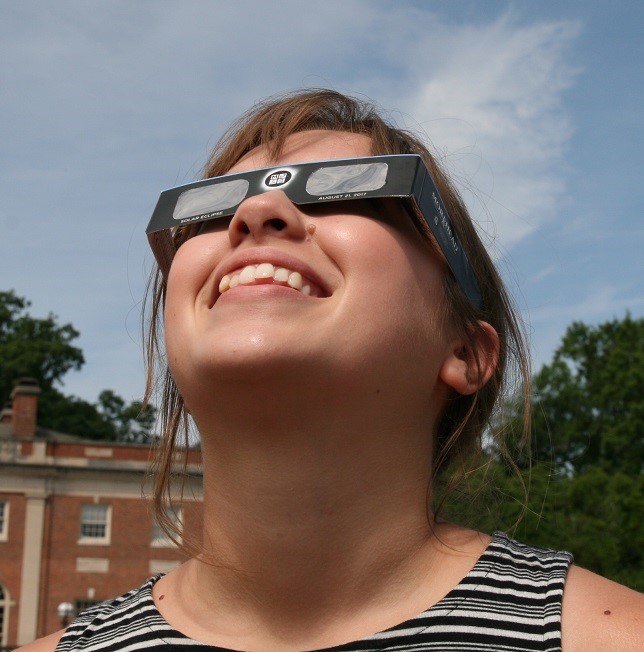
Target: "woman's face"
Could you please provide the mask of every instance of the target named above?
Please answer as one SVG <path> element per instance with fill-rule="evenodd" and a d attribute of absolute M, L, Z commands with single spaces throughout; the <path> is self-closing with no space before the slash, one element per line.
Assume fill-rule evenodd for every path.
<path fill-rule="evenodd" d="M 274 190 L 245 200 L 229 223 L 214 222 L 178 249 L 169 274 L 165 310 L 165 332 L 170 369 L 187 405 L 194 413 L 200 401 L 225 388 L 252 392 L 257 386 L 271 392 L 290 387 L 345 391 L 385 391 L 405 399 L 425 401 L 434 388 L 449 344 L 441 326 L 442 280 L 445 269 L 396 199 L 379 202 L 338 202 L 310 208 L 293 205 L 282 191 Z M 364 135 L 319 130 L 299 133 L 288 138 L 280 156 L 272 161 L 263 145 L 250 152 L 231 169 L 230 173 L 298 162 L 370 156 L 371 141 Z"/>

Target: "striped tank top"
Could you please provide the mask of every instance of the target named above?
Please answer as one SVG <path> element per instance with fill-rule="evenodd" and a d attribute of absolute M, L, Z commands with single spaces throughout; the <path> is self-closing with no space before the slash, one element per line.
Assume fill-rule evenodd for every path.
<path fill-rule="evenodd" d="M 565 577 L 572 560 L 570 553 L 537 548 L 516 542 L 497 531 L 488 547 L 465 578 L 440 601 L 419 615 L 386 630 L 356 641 L 327 649 L 327 652 L 410 651 L 471 652 L 490 651 L 561 651 L 561 607 Z M 168 648 L 189 652 L 231 652 L 195 641 L 171 627 L 158 612 L 152 597 L 152 587 L 160 576 L 155 576 L 140 587 L 118 598 L 92 607 L 77 617 L 67 629 L 56 648 L 56 652 L 108 652 L 140 650 L 166 652 Z"/>

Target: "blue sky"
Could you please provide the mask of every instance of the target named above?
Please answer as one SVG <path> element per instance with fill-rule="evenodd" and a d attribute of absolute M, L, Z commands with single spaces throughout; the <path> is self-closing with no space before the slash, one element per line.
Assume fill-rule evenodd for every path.
<path fill-rule="evenodd" d="M 484 1 L 327 0 L 323 2 L 235 0 L 136 1 L 0 0 L 0 289 L 12 289 L 32 301 L 32 315 L 55 314 L 78 329 L 86 363 L 82 370 L 66 375 L 63 391 L 94 401 L 101 390 L 109 387 L 128 399 L 140 398 L 144 387 L 139 314 L 150 262 L 144 230 L 160 190 L 196 179 L 210 148 L 231 120 L 260 98 L 298 87 L 325 86 L 372 99 L 399 125 L 423 134 L 456 181 L 528 324 L 536 368 L 549 361 L 568 324 L 575 320 L 596 324 L 630 312 L 637 317 L 644 315 L 643 256 L 644 241 L 643 118 L 644 4 L 638 1 Z"/>

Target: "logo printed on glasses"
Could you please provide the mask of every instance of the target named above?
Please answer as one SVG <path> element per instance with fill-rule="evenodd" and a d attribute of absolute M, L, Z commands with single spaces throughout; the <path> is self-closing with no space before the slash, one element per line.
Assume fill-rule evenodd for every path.
<path fill-rule="evenodd" d="M 293 176 L 291 172 L 287 170 L 282 169 L 270 173 L 264 180 L 264 186 L 271 188 L 275 188 L 283 186 L 289 183 Z"/>

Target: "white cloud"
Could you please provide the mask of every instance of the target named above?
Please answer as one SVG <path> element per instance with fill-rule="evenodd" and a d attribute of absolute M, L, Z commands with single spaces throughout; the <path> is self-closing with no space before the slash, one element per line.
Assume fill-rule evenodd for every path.
<path fill-rule="evenodd" d="M 625 288 L 609 284 L 604 284 L 590 289 L 578 302 L 568 302 L 557 305 L 553 304 L 531 310 L 531 320 L 534 324 L 551 322 L 554 320 L 566 324 L 572 321 L 581 321 L 591 323 L 606 319 L 621 318 L 628 310 L 637 310 L 644 307 L 644 296 L 625 296 Z"/>
<path fill-rule="evenodd" d="M 552 264 L 547 266 L 540 269 L 529 279 L 531 283 L 538 283 L 542 281 L 547 278 L 551 277 L 558 272 L 558 268 L 556 265 Z"/>
<path fill-rule="evenodd" d="M 506 15 L 489 24 L 452 26 L 436 26 L 416 48 L 416 59 L 428 69 L 424 74 L 422 65 L 416 66 L 418 88 L 405 99 L 405 110 L 421 124 L 446 158 L 444 162 L 460 182 L 466 200 L 475 218 L 485 221 L 489 213 L 498 233 L 487 234 L 505 249 L 525 237 L 555 214 L 557 203 L 565 189 L 562 177 L 563 154 L 573 129 L 563 105 L 563 93 L 573 82 L 576 72 L 567 60 L 567 54 L 579 31 L 579 25 L 571 22 L 550 22 L 517 26 Z"/>

